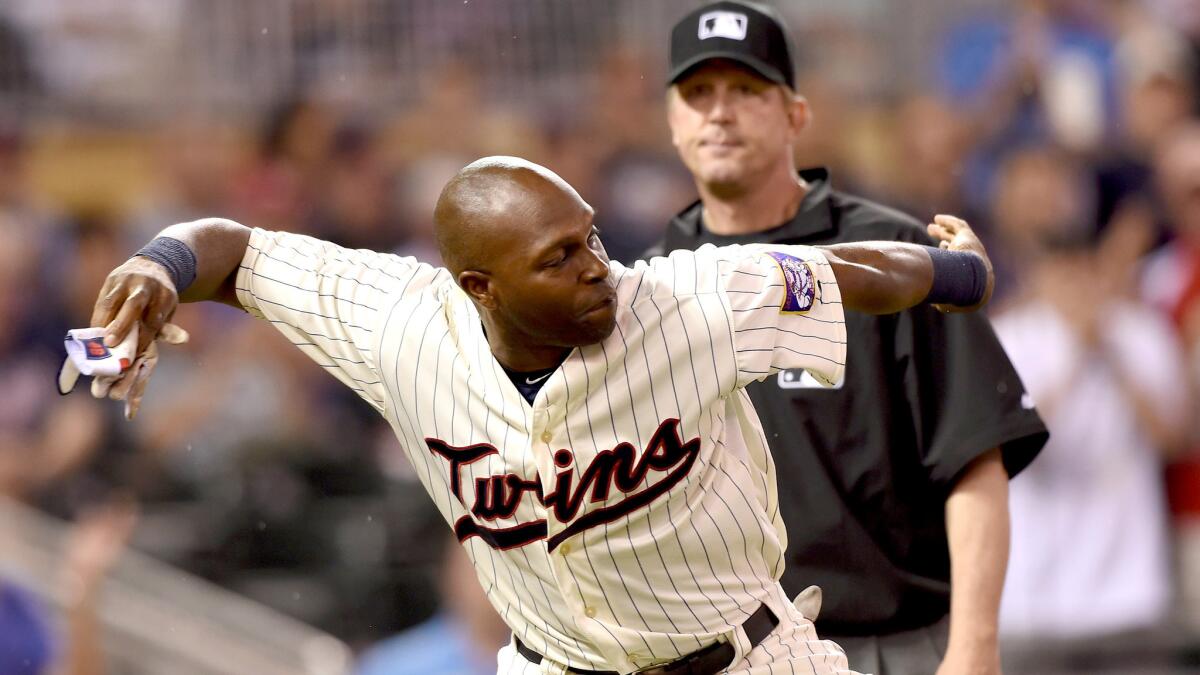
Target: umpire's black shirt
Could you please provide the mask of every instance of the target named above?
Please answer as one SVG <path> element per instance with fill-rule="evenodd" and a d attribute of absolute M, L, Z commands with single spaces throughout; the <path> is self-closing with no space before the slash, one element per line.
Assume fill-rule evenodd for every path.
<path fill-rule="evenodd" d="M 811 583 L 823 587 L 824 600 L 818 624 L 823 637 L 890 633 L 928 625 L 948 614 L 950 567 L 944 511 L 947 496 L 967 464 L 998 445 L 1010 477 L 1026 466 L 1040 450 L 1049 435 L 986 318 L 980 314 L 943 314 L 924 304 L 894 315 L 876 316 L 846 312 L 848 351 L 844 385 L 827 390 L 799 371 L 784 371 L 748 388 L 765 430 L 778 469 L 779 499 L 789 538 L 783 585 L 793 595 Z M 905 214 L 832 190 L 826 169 L 800 172 L 810 188 L 793 219 L 771 230 L 746 235 L 720 236 L 703 229 L 699 201 L 681 212 L 668 227 L 663 250 L 694 249 L 703 244 L 767 243 L 815 245 L 868 240 L 888 240 L 932 244 L 922 224 Z"/>

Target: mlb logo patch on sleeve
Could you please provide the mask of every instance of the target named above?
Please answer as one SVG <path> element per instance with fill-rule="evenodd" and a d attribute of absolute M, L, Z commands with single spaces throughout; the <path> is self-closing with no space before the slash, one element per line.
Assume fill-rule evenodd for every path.
<path fill-rule="evenodd" d="M 766 253 L 773 258 L 781 269 L 785 283 L 785 294 L 781 307 L 781 312 L 805 312 L 811 309 L 815 303 L 816 289 L 816 281 L 811 268 L 808 263 L 796 257 L 776 251 L 770 251 Z"/>

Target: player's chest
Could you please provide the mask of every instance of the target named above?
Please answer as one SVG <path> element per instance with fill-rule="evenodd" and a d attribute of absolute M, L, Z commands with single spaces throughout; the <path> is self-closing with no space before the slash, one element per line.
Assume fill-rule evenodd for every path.
<path fill-rule="evenodd" d="M 429 490 L 445 489 L 456 516 L 455 529 L 461 541 L 476 535 L 495 548 L 506 549 L 545 539 L 551 549 L 569 536 L 637 513 L 676 488 L 705 465 L 705 448 L 697 417 L 674 414 L 662 418 L 636 408 L 592 410 L 590 404 L 569 407 L 540 399 L 536 405 L 513 406 L 508 402 L 474 398 L 451 403 L 449 413 L 439 405 L 430 407 L 428 414 L 412 415 L 414 443 L 408 448 L 413 460 L 429 466 Z"/>

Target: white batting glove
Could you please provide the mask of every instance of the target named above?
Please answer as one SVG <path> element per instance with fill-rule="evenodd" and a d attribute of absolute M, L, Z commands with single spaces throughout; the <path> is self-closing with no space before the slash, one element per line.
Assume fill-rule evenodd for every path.
<path fill-rule="evenodd" d="M 111 350 L 116 358 L 115 365 L 120 367 L 113 374 L 112 362 L 101 371 L 92 366 L 89 373 L 79 366 L 79 356 L 73 356 L 70 348 L 59 379 L 60 393 L 70 393 L 80 373 L 95 375 L 90 388 L 93 397 L 125 401 L 125 418 L 131 421 L 137 414 L 148 381 L 158 361 L 158 341 L 170 344 L 182 344 L 188 341 L 189 335 L 185 330 L 175 324 L 165 323 L 155 340 L 140 354 L 129 363 L 126 352 L 131 352 L 137 342 L 137 325 L 133 326 L 123 342 Z M 80 329 L 80 331 L 98 331 L 102 339 L 104 328 Z M 90 348 L 98 356 L 101 350 L 89 341 Z M 90 332 L 84 335 L 91 336 Z"/>
<path fill-rule="evenodd" d="M 110 348 L 104 344 L 105 327 L 82 328 L 69 330 L 64 340 L 66 356 L 59 373 L 58 386 L 60 394 L 71 393 L 81 374 L 96 377 L 117 377 L 132 364 L 137 343 L 137 331 L 135 326 L 120 344 Z"/>

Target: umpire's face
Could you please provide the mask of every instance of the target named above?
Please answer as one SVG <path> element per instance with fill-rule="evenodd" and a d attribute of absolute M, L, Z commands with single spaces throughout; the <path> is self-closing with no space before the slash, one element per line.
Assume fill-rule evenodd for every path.
<path fill-rule="evenodd" d="M 668 94 L 668 120 L 672 133 L 672 139 L 683 161 L 702 188 L 716 195 L 735 196 L 762 182 L 774 171 L 794 171 L 793 142 L 807 123 L 808 111 L 806 102 L 785 87 L 767 80 L 743 66 L 729 60 L 713 59 L 699 66 L 672 85 Z"/>

